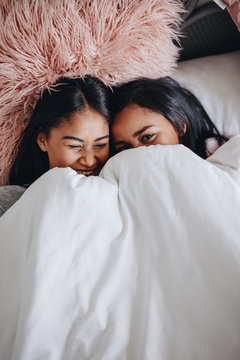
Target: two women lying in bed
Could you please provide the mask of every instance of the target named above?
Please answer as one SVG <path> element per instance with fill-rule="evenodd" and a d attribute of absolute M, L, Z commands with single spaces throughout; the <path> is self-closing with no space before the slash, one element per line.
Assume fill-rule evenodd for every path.
<path fill-rule="evenodd" d="M 206 144 L 206 139 L 215 138 L 219 146 L 227 139 L 220 134 L 195 96 L 181 86 L 171 78 L 164 78 L 156 80 L 144 79 L 136 80 L 115 88 L 110 98 L 109 90 L 101 81 L 89 76 L 83 79 L 62 79 L 53 91 L 45 91 L 38 103 L 23 136 L 20 149 L 10 172 L 10 184 L 28 186 L 48 170 L 54 167 L 69 167 L 86 176 L 93 175 L 98 175 L 109 156 L 109 122 L 111 110 L 111 129 L 113 146 L 116 152 L 126 149 L 142 146 L 183 144 L 204 159 L 209 155 Z"/>

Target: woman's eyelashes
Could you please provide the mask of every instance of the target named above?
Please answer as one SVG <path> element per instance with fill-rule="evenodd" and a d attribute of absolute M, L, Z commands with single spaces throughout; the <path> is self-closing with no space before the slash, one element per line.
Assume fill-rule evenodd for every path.
<path fill-rule="evenodd" d="M 155 135 L 154 133 L 150 133 L 150 134 L 141 135 L 140 139 L 139 139 L 141 143 L 145 144 L 150 142 L 154 139 Z"/>
<path fill-rule="evenodd" d="M 131 148 L 130 145 L 126 144 L 125 144 L 121 146 L 116 146 L 114 147 L 117 154 L 118 153 L 120 152 Z"/>
<path fill-rule="evenodd" d="M 84 147 L 84 145 L 79 145 L 67 144 L 69 145 L 65 145 L 70 149 L 72 150 L 81 151 Z M 92 146 L 92 148 L 98 150 L 98 149 L 102 149 L 106 148 L 109 144 L 107 141 L 106 143 L 96 144 Z"/>
<path fill-rule="evenodd" d="M 109 145 L 109 143 L 103 143 L 101 144 L 96 144 L 94 147 L 94 148 L 99 149 L 105 148 L 105 147 Z"/>
<path fill-rule="evenodd" d="M 68 148 L 76 150 L 81 150 L 82 148 L 82 146 L 80 145 L 67 145 Z"/>
<path fill-rule="evenodd" d="M 138 138 L 138 143 L 141 144 L 146 145 L 151 144 L 152 140 L 153 142 L 156 136 L 156 133 L 148 133 L 150 134 L 146 134 L 142 135 L 142 133 Z M 133 147 L 137 147 L 140 145 L 136 146 L 132 146 L 129 144 L 126 143 L 120 146 L 115 146 L 115 151 L 117 152 L 121 152 L 121 151 L 129 149 Z"/>

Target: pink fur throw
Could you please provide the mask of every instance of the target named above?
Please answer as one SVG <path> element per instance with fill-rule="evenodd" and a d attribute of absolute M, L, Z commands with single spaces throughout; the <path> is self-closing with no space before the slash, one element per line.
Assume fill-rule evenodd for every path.
<path fill-rule="evenodd" d="M 18 149 L 17 141 L 29 120 L 34 107 L 42 92 L 63 76 L 74 77 L 88 74 L 98 77 L 107 85 L 116 85 L 142 76 L 154 78 L 170 75 L 175 66 L 179 49 L 172 41 L 178 40 L 182 9 L 181 0 L 0 0 L 0 22 L 1 26 L 0 35 L 0 185 L 7 184 L 9 170 Z"/>

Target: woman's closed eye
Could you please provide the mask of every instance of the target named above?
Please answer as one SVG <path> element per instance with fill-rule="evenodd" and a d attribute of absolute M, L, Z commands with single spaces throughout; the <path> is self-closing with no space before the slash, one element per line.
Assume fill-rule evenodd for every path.
<path fill-rule="evenodd" d="M 108 146 L 109 145 L 108 141 L 107 143 L 103 143 L 94 145 L 94 148 L 97 149 L 102 149 Z"/>
<path fill-rule="evenodd" d="M 80 145 L 76 145 L 68 144 L 70 145 L 65 145 L 70 149 L 77 150 L 81 150 L 82 148 L 82 146 Z"/>
<path fill-rule="evenodd" d="M 115 150 L 117 153 L 131 148 L 130 147 L 128 144 L 124 144 L 124 145 L 116 147 L 115 146 Z"/>

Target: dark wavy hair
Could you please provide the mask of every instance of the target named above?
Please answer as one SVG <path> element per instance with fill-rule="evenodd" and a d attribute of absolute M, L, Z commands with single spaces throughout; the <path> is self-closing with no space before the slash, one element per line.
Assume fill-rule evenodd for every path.
<path fill-rule="evenodd" d="M 71 115 L 84 109 L 89 107 L 102 115 L 109 122 L 110 118 L 109 109 L 109 90 L 99 79 L 89 76 L 82 78 L 63 78 L 59 80 L 51 91 L 45 90 L 42 96 L 37 103 L 32 116 L 23 134 L 19 140 L 20 144 L 19 151 L 11 168 L 9 179 L 9 184 L 28 186 L 48 170 L 49 166 L 48 156 L 46 152 L 41 151 L 37 143 L 37 137 L 40 132 L 44 133 L 48 137 L 52 128 L 56 128 L 71 117 Z"/>
<path fill-rule="evenodd" d="M 111 123 L 113 125 L 115 116 L 128 106 L 134 104 L 151 110 L 162 115 L 172 123 L 180 136 L 180 143 L 186 146 L 199 156 L 205 159 L 207 156 L 206 139 L 214 137 L 220 145 L 228 139 L 220 134 L 200 102 L 191 92 L 184 88 L 176 81 L 169 77 L 164 77 L 156 80 L 143 78 L 129 82 L 118 87 L 113 88 L 113 92 L 111 102 Z"/>

